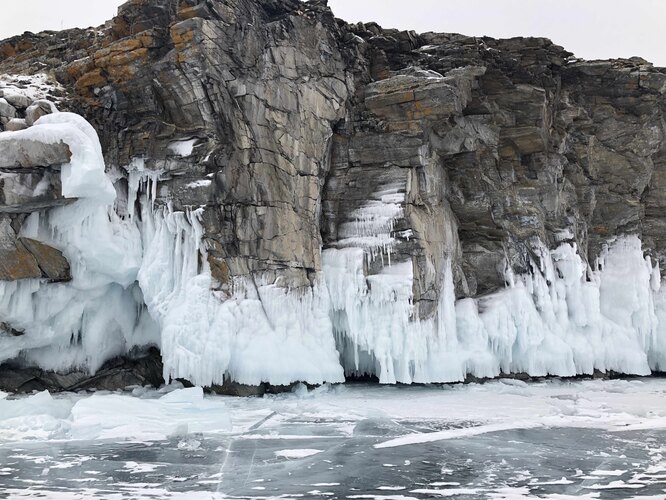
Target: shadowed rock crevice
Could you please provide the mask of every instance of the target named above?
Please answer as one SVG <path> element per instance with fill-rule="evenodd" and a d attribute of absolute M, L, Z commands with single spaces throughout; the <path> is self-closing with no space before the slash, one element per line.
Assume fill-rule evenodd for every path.
<path fill-rule="evenodd" d="M 86 390 L 91 389 L 114 390 L 120 389 L 130 386 L 149 386 L 158 387 L 163 384 L 161 358 L 157 349 L 151 349 L 144 355 L 138 355 L 131 357 L 119 357 L 108 361 L 93 375 L 84 370 L 61 373 L 30 367 L 23 367 L 14 363 L 7 363 L 0 365 L 0 389 L 14 393 L 26 393 L 47 390 L 52 392 Z"/>

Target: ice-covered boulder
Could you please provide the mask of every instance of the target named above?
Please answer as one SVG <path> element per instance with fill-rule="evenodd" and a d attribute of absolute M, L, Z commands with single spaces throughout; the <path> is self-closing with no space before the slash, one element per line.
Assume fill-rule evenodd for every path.
<path fill-rule="evenodd" d="M 0 123 L 5 124 L 10 120 L 17 116 L 16 109 L 5 99 L 0 96 Z"/>
<path fill-rule="evenodd" d="M 18 111 L 23 111 L 27 108 L 32 104 L 32 99 L 26 95 L 14 91 L 8 90 L 4 90 L 0 89 L 0 97 L 1 97 Z"/>
<path fill-rule="evenodd" d="M 54 166 L 59 167 L 63 164 L 68 163 L 71 157 L 71 151 L 69 146 L 63 142 L 51 143 L 43 142 L 31 133 L 11 135 L 7 133 L 0 134 L 0 169 L 5 171 L 10 170 L 26 170 L 38 168 L 45 168 Z"/>
<path fill-rule="evenodd" d="M 22 130 L 28 127 L 28 126 L 24 118 L 11 118 L 5 125 L 5 131 L 15 131 Z"/>

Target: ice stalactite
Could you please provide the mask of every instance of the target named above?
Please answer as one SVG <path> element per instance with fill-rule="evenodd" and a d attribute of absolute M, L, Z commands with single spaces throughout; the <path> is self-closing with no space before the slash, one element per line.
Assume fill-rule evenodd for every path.
<path fill-rule="evenodd" d="M 403 216 L 404 210 L 402 205 L 405 200 L 405 193 L 400 191 L 400 186 L 389 185 L 379 192 L 373 195 L 374 199 L 370 200 L 362 207 L 353 211 L 351 215 L 352 220 L 341 224 L 338 233 L 340 238 L 336 243 L 336 248 L 363 248 L 368 259 L 373 260 L 378 257 L 384 265 L 385 259 L 390 267 L 392 250 L 395 242 L 393 231 L 396 220 Z"/>
<path fill-rule="evenodd" d="M 257 279 L 236 278 L 231 296 L 216 291 L 202 244 L 201 209 L 186 212 L 174 212 L 168 206 L 152 210 L 150 200 L 144 198 L 142 205 L 142 232 L 144 240 L 144 255 L 138 278 L 148 309 L 161 327 L 161 347 L 165 379 L 184 378 L 198 385 L 221 384 L 229 379 L 252 386 L 267 382 L 278 385 L 301 381 L 312 383 L 339 382 L 344 380 L 331 331 L 326 294 L 322 294 L 319 286 L 302 290 L 291 291 Z"/>
<path fill-rule="evenodd" d="M 369 274 L 364 260 L 376 258 L 376 241 L 392 242 L 393 222 L 385 219 L 402 215 L 399 210 L 382 210 L 376 202 L 371 206 L 361 224 L 349 225 L 339 248 L 326 249 L 322 255 L 325 280 L 331 299 L 331 315 L 343 365 L 347 373 L 376 375 L 382 383 L 445 382 L 464 380 L 466 376 L 495 377 L 503 373 L 526 373 L 533 376 L 592 374 L 595 370 L 645 375 L 666 367 L 666 301 L 659 272 L 643 254 L 639 238 L 635 236 L 620 237 L 606 247 L 594 269 L 588 269 L 573 244 L 564 243 L 554 250 L 541 249 L 539 261 L 533 263 L 533 272 L 525 275 L 507 275 L 508 288 L 480 298 L 455 301 L 450 260 L 447 264 L 436 314 L 429 320 L 414 319 L 412 262 L 386 262 L 377 273 Z"/>
<path fill-rule="evenodd" d="M 82 117 L 71 113 L 57 113 L 40 118 L 29 130 L 11 133 L 32 140 L 49 144 L 62 141 L 69 145 L 72 155 L 70 163 L 63 166 L 61 172 L 63 196 L 77 199 L 73 203 L 41 212 L 33 212 L 22 225 L 21 236 L 32 238 L 59 249 L 70 263 L 72 280 L 65 283 L 50 283 L 35 279 L 0 283 L 0 320 L 25 333 L 19 337 L 0 336 L 0 361 L 16 358 L 43 368 L 64 371 L 74 368 L 82 368 L 94 372 L 108 359 L 128 352 L 132 347 L 159 343 L 159 334 L 155 324 L 140 305 L 141 292 L 135 283 L 142 256 L 140 233 L 134 224 L 118 216 L 112 207 L 116 192 L 105 173 L 101 148 L 95 131 Z"/>
<path fill-rule="evenodd" d="M 426 382 L 438 380 L 459 380 L 462 376 L 447 359 L 457 344 L 451 262 L 442 255 L 442 261 L 446 263 L 445 285 L 440 297 L 438 318 L 427 321 L 414 320 L 413 291 L 413 264 L 411 260 L 399 261 L 390 258 L 396 240 L 393 232 L 396 220 L 403 216 L 404 193 L 392 186 L 387 186 L 372 196 L 373 200 L 353 213 L 355 220 L 342 225 L 336 247 L 324 250 L 322 257 L 325 283 L 330 297 L 332 322 L 341 355 L 341 361 L 347 373 L 376 375 L 382 383 L 397 383 Z M 366 263 L 382 258 L 380 272 L 368 275 Z"/>
<path fill-rule="evenodd" d="M 477 301 L 477 307 L 458 308 L 459 337 L 475 332 L 486 338 L 495 362 L 486 376 L 496 375 L 500 372 L 523 372 L 534 376 L 590 374 L 597 370 L 646 375 L 666 353 L 660 347 L 656 302 L 659 298 L 658 271 L 642 253 L 640 240 L 634 236 L 626 236 L 612 243 L 600 258 L 597 270 L 588 269 L 574 245 L 565 243 L 549 253 L 544 247 L 539 264 L 535 262 L 535 271 L 529 275 L 515 277 L 513 286 Z"/>
<path fill-rule="evenodd" d="M 405 383 L 461 380 L 465 374 L 449 357 L 459 354 L 459 342 L 456 336 L 456 321 L 450 261 L 447 261 L 447 277 L 451 286 L 446 286 L 440 297 L 438 319 L 419 321 L 414 319 L 412 298 L 413 274 L 411 261 L 390 264 L 385 266 L 379 274 L 366 275 L 364 271 L 364 250 L 359 248 L 327 249 L 324 253 L 324 274 L 331 301 L 331 313 L 344 368 L 347 373 L 375 374 L 382 383 Z"/>

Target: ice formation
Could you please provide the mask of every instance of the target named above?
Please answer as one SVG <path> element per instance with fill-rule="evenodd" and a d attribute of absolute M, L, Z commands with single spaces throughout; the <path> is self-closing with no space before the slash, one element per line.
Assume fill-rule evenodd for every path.
<path fill-rule="evenodd" d="M 81 117 L 68 113 L 55 113 L 39 119 L 32 128 L 14 133 L 47 143 L 65 141 L 73 152 L 70 163 L 62 167 L 63 196 L 77 199 L 73 204 L 30 215 L 21 232 L 61 250 L 72 266 L 72 282 L 50 283 L 34 280 L 0 283 L 0 319 L 26 332 L 21 337 L 0 336 L 0 361 L 15 358 L 49 369 L 64 370 L 80 366 L 94 372 L 109 358 L 140 346 L 157 345 L 162 351 L 165 379 L 185 378 L 200 386 L 222 383 L 227 377 L 244 384 L 343 381 L 345 372 L 375 374 L 382 383 L 462 381 L 466 376 L 492 377 L 511 372 L 565 376 L 611 370 L 642 375 L 666 367 L 666 302 L 658 269 L 644 256 L 637 236 L 624 236 L 611 243 L 592 268 L 581 259 L 574 244 L 563 242 L 553 251 L 543 247 L 530 275 L 507 275 L 508 288 L 482 298 L 455 300 L 450 256 L 441 255 L 445 271 L 436 317 L 418 321 L 413 300 L 413 263 L 392 258 L 395 221 L 403 216 L 404 195 L 396 186 L 387 186 L 340 228 L 338 245 L 322 251 L 322 271 L 313 288 L 287 290 L 260 276 L 234 279 L 230 292 L 218 291 L 208 267 L 201 223 L 202 207 L 182 213 L 155 202 L 160 173 L 147 170 L 139 157 L 129 165 L 128 193 L 118 197 L 105 168 L 100 144 L 94 129 Z"/>
<path fill-rule="evenodd" d="M 395 221 L 403 215 L 403 204 L 405 200 L 404 192 L 400 192 L 401 185 L 389 185 L 379 192 L 374 194 L 373 198 L 364 206 L 356 210 L 352 214 L 353 220 L 342 224 L 339 230 L 339 239 L 336 243 L 336 248 L 363 248 L 368 259 L 381 258 L 383 263 L 385 255 L 390 266 L 391 253 L 395 242 L 394 229 Z"/>
<path fill-rule="evenodd" d="M 161 345 L 165 378 L 184 377 L 196 384 L 222 383 L 227 375 L 240 383 L 257 384 L 266 381 L 280 385 L 299 380 L 314 383 L 343 381 L 343 377 L 331 331 L 326 298 L 317 288 L 299 292 L 291 292 L 273 284 L 240 279 L 234 284 L 234 294 L 228 297 L 219 292 L 212 292 L 213 285 L 204 250 L 200 245 L 202 230 L 199 220 L 200 211 L 185 213 L 172 211 L 167 207 L 151 213 L 144 203 L 144 257 L 138 278 L 149 311 L 161 326 Z"/>
<path fill-rule="evenodd" d="M 142 256 L 140 235 L 136 226 L 118 216 L 111 206 L 115 196 L 113 185 L 105 173 L 101 148 L 95 131 L 82 117 L 71 113 L 56 113 L 41 118 L 29 129 L 17 132 L 4 132 L 47 143 L 63 141 L 70 146 L 72 157 L 70 163 L 63 166 L 61 176 L 64 197 L 79 198 L 72 204 L 40 213 L 32 213 L 22 226 L 21 235 L 39 240 L 61 250 L 71 265 L 72 281 L 67 283 L 46 283 L 35 279 L 0 283 L 0 320 L 26 332 L 20 337 L 0 336 L 0 361 L 18 357 L 47 369 L 62 370 L 83 367 L 95 372 L 108 358 L 128 352 L 132 347 L 159 342 L 158 332 L 154 323 L 137 301 L 141 294 L 135 282 Z"/>
<path fill-rule="evenodd" d="M 383 206 L 373 203 L 342 241 L 351 243 L 344 248 L 327 249 L 323 253 L 323 270 L 331 301 L 331 315 L 345 372 L 375 374 L 382 383 L 462 381 L 469 375 L 494 378 L 502 373 L 527 373 L 533 376 L 591 374 L 596 370 L 646 375 L 652 370 L 662 370 L 666 363 L 666 315 L 659 268 L 653 266 L 649 257 L 644 257 L 638 236 L 624 236 L 611 243 L 599 258 L 594 270 L 588 268 L 579 255 L 575 244 L 563 243 L 552 252 L 543 247 L 538 262 L 533 262 L 533 273 L 517 277 L 508 272 L 506 289 L 482 298 L 455 301 L 450 261 L 446 261 L 446 271 L 436 319 L 424 321 L 415 320 L 412 299 L 412 261 L 387 263 L 378 274 L 366 275 L 364 259 L 377 259 L 377 241 L 387 242 L 382 248 L 389 254 L 394 221 L 402 212 L 392 209 L 391 200 Z"/>

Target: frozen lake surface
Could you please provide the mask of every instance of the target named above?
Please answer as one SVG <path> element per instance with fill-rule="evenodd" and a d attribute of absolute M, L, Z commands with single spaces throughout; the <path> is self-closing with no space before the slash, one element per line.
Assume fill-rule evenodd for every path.
<path fill-rule="evenodd" d="M 502 499 L 552 498 L 666 499 L 666 379 L 651 378 L 631 380 L 524 383 L 507 379 L 486 384 L 433 387 L 365 385 L 327 386 L 308 392 L 303 386 L 293 393 L 261 398 L 238 398 L 203 395 L 200 390 L 171 386 L 159 391 L 137 389 L 132 393 L 67 394 L 54 396 L 44 393 L 13 399 L 0 393 L 0 498 L 112 499 L 131 498 L 347 498 L 390 499 L 421 498 Z"/>

